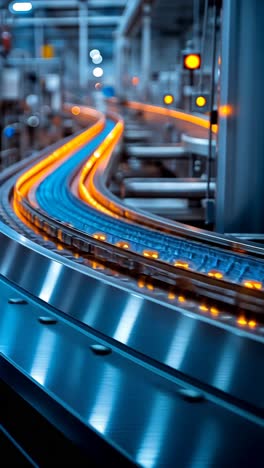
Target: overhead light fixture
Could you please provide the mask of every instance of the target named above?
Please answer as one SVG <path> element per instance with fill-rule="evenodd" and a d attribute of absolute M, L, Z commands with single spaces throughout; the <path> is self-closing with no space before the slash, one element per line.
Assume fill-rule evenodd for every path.
<path fill-rule="evenodd" d="M 31 11 L 32 9 L 32 3 L 30 2 L 12 2 L 9 6 L 10 11 L 13 13 L 26 13 Z"/>

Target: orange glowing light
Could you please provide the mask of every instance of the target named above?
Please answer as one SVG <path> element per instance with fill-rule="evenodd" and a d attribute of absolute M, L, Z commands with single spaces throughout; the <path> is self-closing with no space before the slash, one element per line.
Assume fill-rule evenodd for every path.
<path fill-rule="evenodd" d="M 262 283 L 257 281 L 252 280 L 248 280 L 244 282 L 243 285 L 248 288 L 252 289 L 256 289 L 258 290 L 262 289 Z"/>
<path fill-rule="evenodd" d="M 147 104 L 140 103 L 138 102 L 130 101 L 126 103 L 126 106 L 132 109 L 138 110 L 142 110 L 144 112 L 149 112 L 153 114 L 163 115 L 172 117 L 181 121 L 187 122 L 204 128 L 209 129 L 210 125 L 208 118 L 200 116 L 189 114 L 185 112 L 180 111 Z M 215 134 L 218 129 L 218 125 L 212 125 L 212 130 Z"/>
<path fill-rule="evenodd" d="M 210 310 L 211 314 L 215 316 L 218 316 L 219 314 L 218 308 L 217 310 L 215 307 L 211 307 Z"/>
<path fill-rule="evenodd" d="M 82 168 L 80 174 L 78 182 L 78 191 L 79 197 L 89 205 L 104 213 L 116 218 L 120 217 L 113 211 L 123 212 L 119 210 L 113 202 L 109 203 L 108 197 L 101 192 L 97 187 L 94 180 L 97 169 L 99 167 L 103 170 L 105 169 L 112 154 L 113 150 L 117 144 L 123 132 L 124 125 L 123 121 L 119 119 L 115 126 L 99 146 Z"/>
<path fill-rule="evenodd" d="M 154 286 L 150 283 L 147 284 L 147 289 L 154 291 L 152 290 L 154 290 Z"/>
<path fill-rule="evenodd" d="M 92 261 L 91 263 L 91 267 L 96 270 L 97 269 L 99 269 L 104 270 L 105 268 L 103 265 L 95 261 Z"/>
<path fill-rule="evenodd" d="M 95 233 L 93 234 L 93 238 L 94 238 L 98 240 L 105 241 L 106 239 L 106 235 L 103 233 Z"/>
<path fill-rule="evenodd" d="M 133 86 L 137 86 L 139 83 L 139 77 L 137 76 L 133 76 L 131 80 Z"/>
<path fill-rule="evenodd" d="M 205 97 L 201 95 L 202 96 L 198 96 L 195 101 L 197 106 L 200 107 L 204 107 L 206 105 L 207 101 Z"/>
<path fill-rule="evenodd" d="M 248 323 L 249 327 L 251 328 L 255 328 L 257 324 L 256 321 L 252 320 L 251 319 Z"/>
<path fill-rule="evenodd" d="M 174 265 L 176 267 L 185 268 L 183 269 L 188 269 L 189 267 L 189 263 L 184 261 L 179 260 L 175 262 Z"/>
<path fill-rule="evenodd" d="M 143 256 L 149 258 L 158 259 L 159 255 L 157 251 L 145 250 L 143 252 Z"/>
<path fill-rule="evenodd" d="M 203 304 L 199 306 L 199 309 L 204 312 L 207 312 L 209 310 L 207 306 Z"/>
<path fill-rule="evenodd" d="M 246 321 L 245 317 L 242 316 L 238 318 L 237 321 L 238 324 L 243 326 L 247 325 L 247 319 Z"/>
<path fill-rule="evenodd" d="M 96 90 L 100 90 L 102 88 L 102 84 L 98 82 L 96 83 L 95 84 L 95 88 Z"/>
<path fill-rule="evenodd" d="M 201 58 L 200 54 L 192 53 L 193 54 L 188 54 L 184 56 L 184 67 L 185 69 L 194 70 L 199 69 L 201 65 Z"/>
<path fill-rule="evenodd" d="M 143 279 L 139 279 L 137 285 L 138 283 L 138 287 L 140 288 L 144 288 L 145 286 L 145 281 Z"/>
<path fill-rule="evenodd" d="M 172 94 L 167 94 L 163 97 L 163 101 L 165 103 L 163 104 L 170 105 L 174 102 L 174 98 Z"/>
<path fill-rule="evenodd" d="M 225 105 L 223 105 L 219 106 L 219 116 L 223 118 L 225 117 L 229 117 L 229 116 L 233 115 L 234 111 L 233 107 L 231 105 L 227 104 Z"/>
<path fill-rule="evenodd" d="M 64 107 L 66 111 L 76 113 L 81 113 L 83 117 L 86 117 L 90 120 L 95 122 L 89 129 L 84 131 L 76 137 L 64 144 L 25 172 L 19 177 L 15 185 L 14 190 L 13 208 L 21 220 L 26 224 L 25 215 L 29 222 L 32 229 L 32 224 L 39 226 L 40 229 L 45 230 L 45 223 L 43 224 L 37 216 L 32 218 L 20 202 L 26 198 L 35 206 L 34 197 L 31 196 L 37 186 L 40 182 L 42 180 L 65 160 L 70 157 L 73 151 L 82 146 L 88 141 L 99 133 L 104 128 L 105 122 L 105 117 L 99 112 L 93 109 L 76 106 L 70 107 L 72 106 L 65 105 Z M 58 239 L 62 239 L 62 235 L 61 231 L 58 231 Z"/>
<path fill-rule="evenodd" d="M 79 106 L 73 106 L 71 110 L 72 114 L 76 116 L 80 114 L 81 111 Z"/>
<path fill-rule="evenodd" d="M 223 274 L 220 271 L 212 270 L 209 273 L 208 271 L 208 276 L 213 277 L 217 279 L 221 279 L 223 278 Z"/>
<path fill-rule="evenodd" d="M 179 296 L 178 299 L 178 301 L 182 303 L 186 301 L 186 300 L 184 296 Z"/>
<path fill-rule="evenodd" d="M 116 244 L 117 247 L 125 249 L 129 249 L 130 247 L 129 243 L 125 241 L 118 241 Z"/>
<path fill-rule="evenodd" d="M 176 298 L 175 294 L 171 292 L 169 292 L 168 295 L 168 299 L 173 300 Z"/>
<path fill-rule="evenodd" d="M 218 124 L 213 124 L 211 128 L 212 128 L 212 132 L 215 133 L 219 132 L 218 131 Z"/>

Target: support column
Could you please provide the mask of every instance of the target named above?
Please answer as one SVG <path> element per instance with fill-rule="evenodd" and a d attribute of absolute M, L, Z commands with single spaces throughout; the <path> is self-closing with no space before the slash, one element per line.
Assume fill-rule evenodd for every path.
<path fill-rule="evenodd" d="M 263 87 L 264 67 L 263 53 L 264 33 L 263 23 L 264 11 L 264 2 L 257 0 L 224 0 L 222 16 L 222 45 L 220 93 L 220 107 L 219 148 L 217 178 L 216 211 L 216 228 L 217 232 L 236 233 L 264 233 L 264 217 L 263 213 L 264 193 L 264 142 L 263 121 L 264 85 Z"/>
<path fill-rule="evenodd" d="M 36 58 L 41 57 L 41 49 L 44 44 L 44 21 L 42 25 L 38 25 L 36 24 L 33 26 L 34 30 L 34 54 Z M 39 17 L 39 16 L 35 14 L 35 17 Z"/>
<path fill-rule="evenodd" d="M 126 39 L 123 35 L 119 35 L 116 37 L 115 52 L 116 58 L 115 62 L 116 70 L 115 77 L 116 75 L 116 95 L 119 97 L 123 97 L 124 93 L 124 73 L 125 55 L 125 51 Z"/>
<path fill-rule="evenodd" d="M 149 96 L 149 84 L 151 76 L 151 5 L 148 3 L 143 4 L 142 28 L 142 32 L 141 55 L 141 84 L 142 96 L 143 102 L 147 100 Z"/>
<path fill-rule="evenodd" d="M 84 88 L 87 84 L 88 70 L 88 21 L 87 23 L 88 9 L 87 4 L 80 2 L 79 7 L 79 84 L 80 88 Z"/>

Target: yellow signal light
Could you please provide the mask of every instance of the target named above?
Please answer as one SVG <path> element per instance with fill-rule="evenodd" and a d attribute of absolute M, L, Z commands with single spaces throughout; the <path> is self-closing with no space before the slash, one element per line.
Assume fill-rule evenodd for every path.
<path fill-rule="evenodd" d="M 190 70 L 195 70 L 200 68 L 201 64 L 201 58 L 200 54 L 196 53 L 191 53 L 184 55 L 184 68 Z"/>
<path fill-rule="evenodd" d="M 203 96 L 201 95 L 197 97 L 195 102 L 198 107 L 204 107 L 207 103 L 207 99 Z"/>
<path fill-rule="evenodd" d="M 164 104 L 169 105 L 173 103 L 174 102 L 174 98 L 172 94 L 165 94 L 163 100 Z"/>

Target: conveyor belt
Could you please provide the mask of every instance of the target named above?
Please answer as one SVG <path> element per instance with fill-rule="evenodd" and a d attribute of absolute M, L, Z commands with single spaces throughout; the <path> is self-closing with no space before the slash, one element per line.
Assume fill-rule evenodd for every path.
<path fill-rule="evenodd" d="M 46 406 L 46 416 L 58 425 L 58 411 L 63 411 L 64 421 L 75 420 L 71 433 L 79 445 L 83 440 L 92 447 L 90 454 L 104 464 L 104 453 L 108 454 L 112 462 L 122 459 L 140 466 L 163 466 L 174 467 L 176 458 L 182 465 L 203 462 L 218 467 L 231 463 L 235 466 L 255 461 L 262 449 L 263 429 L 263 381 L 261 368 L 264 330 L 262 324 L 245 316 L 237 320 L 224 308 L 220 311 L 205 301 L 198 306 L 194 299 L 188 300 L 174 290 L 167 294 L 170 304 L 165 304 L 163 299 L 164 291 L 154 290 L 153 284 L 139 279 L 137 293 L 125 275 L 115 279 L 101 271 L 91 271 L 87 268 L 35 244 L 7 228 L 0 235 L 0 274 L 9 279 L 10 283 L 4 280 L 7 291 L 0 295 L 3 313 L 0 318 L 0 344 L 4 357 L 0 358 L 1 376 L 7 386 L 16 384 L 16 390 L 29 405 Z M 138 251 L 143 267 L 152 267 L 156 264 L 166 267 L 166 263 L 141 256 L 143 248 L 158 250 L 161 259 L 171 258 L 171 267 L 185 278 L 187 273 L 183 260 L 187 254 L 188 267 L 197 268 L 204 257 L 208 268 L 217 265 L 217 270 L 233 262 L 233 270 L 226 273 L 228 278 L 242 281 L 241 266 L 249 265 L 248 274 L 257 268 L 258 279 L 262 279 L 263 265 L 261 258 L 251 258 L 203 243 L 201 238 L 195 242 L 135 224 L 110 210 L 111 204 L 105 206 L 93 198 L 94 206 L 87 206 L 71 192 L 73 178 L 78 177 L 80 165 L 89 155 L 93 158 L 98 147 L 115 124 L 110 118 L 100 133 L 92 137 L 81 147 L 62 152 L 65 162 L 55 160 L 56 168 L 50 164 L 48 177 L 42 181 L 44 173 L 28 186 L 32 213 L 30 220 L 45 231 L 41 218 L 49 220 L 49 230 L 54 223 L 53 234 L 81 236 L 80 228 L 89 233 L 92 241 L 103 249 L 114 243 L 127 240 L 131 249 L 112 248 L 124 252 L 127 262 Z M 89 347 L 94 343 L 110 347 L 110 354 L 102 357 L 94 355 Z M 26 304 L 7 303 L 11 295 L 16 299 L 26 299 Z M 253 292 L 262 298 L 262 290 L 254 289 L 243 288 L 249 296 Z M 99 232 L 106 236 L 106 242 L 91 237 Z M 182 263 L 174 268 L 175 254 Z M 209 284 L 214 278 L 204 274 L 205 281 Z M 12 406 L 5 404 L 5 417 Z M 103 174 L 97 173 L 99 180 L 104 181 Z M 44 318 L 53 320 L 51 325 Z M 238 302 L 239 314 L 242 307 Z M 79 432 L 81 424 L 84 432 Z"/>
<path fill-rule="evenodd" d="M 93 235 L 99 231 L 110 244 L 118 244 L 121 240 L 130 243 L 128 249 L 141 254 L 147 251 L 154 251 L 159 260 L 181 267 L 188 268 L 200 273 L 221 278 L 235 283 L 244 284 L 252 289 L 261 289 L 264 278 L 264 264 L 262 260 L 253 259 L 196 242 L 187 241 L 176 236 L 166 235 L 154 230 L 155 219 L 151 230 L 146 227 L 140 227 L 126 220 L 120 219 L 108 209 L 106 214 L 99 211 L 106 211 L 98 202 L 96 211 L 91 206 L 85 206 L 70 193 L 69 186 L 73 171 L 87 158 L 87 154 L 94 156 L 95 150 L 114 127 L 114 121 L 108 120 L 105 128 L 99 136 L 89 142 L 72 157 L 59 167 L 42 182 L 36 192 L 36 199 L 42 211 L 46 212 L 50 216 L 69 224 L 80 231 Z"/>
<path fill-rule="evenodd" d="M 143 228 L 122 220 L 118 220 L 97 211 L 90 207 L 86 207 L 69 192 L 69 179 L 77 166 L 86 159 L 88 154 L 93 152 L 114 126 L 113 122 L 108 120 L 104 131 L 70 159 L 57 169 L 42 182 L 36 192 L 36 198 L 40 208 L 54 218 L 59 219 L 70 224 L 77 229 L 92 235 L 97 232 L 105 233 L 109 242 L 115 244 L 122 240 L 129 242 L 132 250 L 140 253 L 148 249 L 158 251 L 160 259 L 170 263 L 181 261 L 189 262 L 193 269 L 202 273 L 207 273 L 213 270 L 220 270 L 226 279 L 240 283 L 250 280 L 254 280 L 264 283 L 264 263 L 242 257 L 238 255 L 225 253 L 221 250 L 189 242 Z"/>

